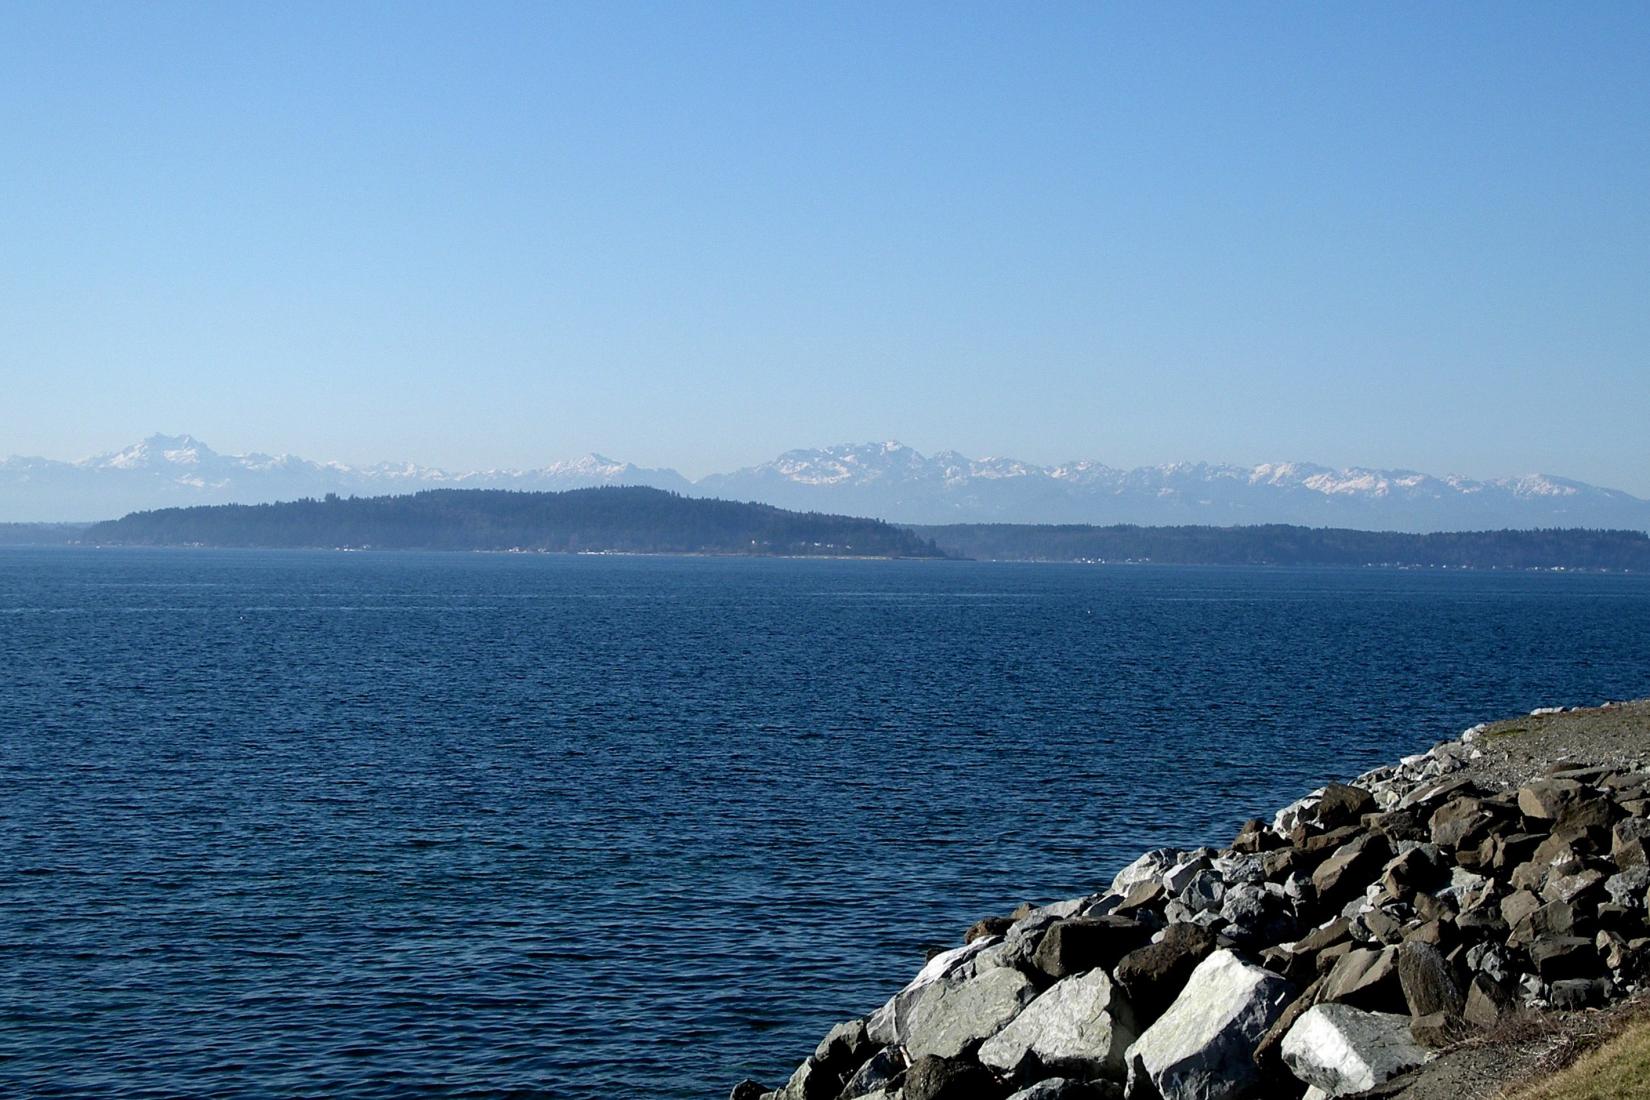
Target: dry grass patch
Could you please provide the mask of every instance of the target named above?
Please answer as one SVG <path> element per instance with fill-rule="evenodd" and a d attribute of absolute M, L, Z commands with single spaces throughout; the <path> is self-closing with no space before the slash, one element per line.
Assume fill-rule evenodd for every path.
<path fill-rule="evenodd" d="M 1543 1068 L 1552 1067 L 1556 1071 L 1534 1083 L 1503 1093 L 1507 1100 L 1650 1100 L 1650 1020 L 1640 1015 L 1612 1038 L 1597 1046 L 1598 1036 L 1577 1036 L 1547 1052 L 1542 1059 Z"/>

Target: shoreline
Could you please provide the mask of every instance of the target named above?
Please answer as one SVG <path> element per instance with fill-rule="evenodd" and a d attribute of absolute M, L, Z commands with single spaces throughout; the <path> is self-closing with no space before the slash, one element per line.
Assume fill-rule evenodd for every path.
<path fill-rule="evenodd" d="M 1265 820 L 1250 820 L 1228 847 L 1147 851 L 1096 893 L 979 920 L 876 1011 L 833 1028 L 785 1084 L 771 1090 L 748 1080 L 733 1088 L 733 1100 L 1056 1100 L 1372 1096 L 1451 1100 L 1492 1096 L 1536 1067 L 1540 1051 L 1527 1034 L 1596 1033 L 1599 1020 L 1646 995 L 1650 982 L 1650 698 L 1590 707 L 1550 708 L 1478 725 L 1426 751 L 1310 793 Z"/>

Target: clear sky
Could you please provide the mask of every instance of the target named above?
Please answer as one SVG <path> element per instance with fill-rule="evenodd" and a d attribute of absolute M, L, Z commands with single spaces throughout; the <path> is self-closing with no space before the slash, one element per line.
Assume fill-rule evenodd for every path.
<path fill-rule="evenodd" d="M 324 460 L 408 459 L 457 467 L 537 464 L 590 451 L 694 474 L 761 461 L 788 447 L 877 439 L 1040 461 L 1309 460 L 1489 476 L 1545 470 L 1650 495 L 1650 5 L 1370 4 L 458 3 L 51 3 L 0 7 L 0 452 L 76 458 L 160 431 L 194 433 L 222 451 L 289 451 Z"/>

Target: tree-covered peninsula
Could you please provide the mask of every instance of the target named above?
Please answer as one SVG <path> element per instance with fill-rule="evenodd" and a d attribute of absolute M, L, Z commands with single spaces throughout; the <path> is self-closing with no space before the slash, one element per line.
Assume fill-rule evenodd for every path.
<path fill-rule="evenodd" d="M 558 552 L 689 553 L 786 556 L 935 558 L 944 556 L 931 541 L 900 527 L 872 519 L 788 511 L 762 504 L 685 497 L 672 492 L 642 487 L 605 487 L 556 492 L 522 492 L 495 490 L 434 490 L 398 496 L 308 499 L 270 504 L 202 506 L 139 512 L 91 526 L 81 542 L 104 545 L 465 550 L 525 550 Z"/>
<path fill-rule="evenodd" d="M 949 554 L 977 559 L 1043 561 L 1151 562 L 1173 564 L 1385 566 L 1490 569 L 1569 569 L 1650 572 L 1650 535 L 1640 531 L 1572 529 L 1504 530 L 1420 534 L 1282 525 L 1234 527 L 1196 526 L 1163 527 L 1062 525 L 966 524 L 913 528 Z"/>

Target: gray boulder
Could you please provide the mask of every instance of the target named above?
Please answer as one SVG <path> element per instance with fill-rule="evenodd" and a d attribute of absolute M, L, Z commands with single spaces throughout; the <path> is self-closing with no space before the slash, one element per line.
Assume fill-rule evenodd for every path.
<path fill-rule="evenodd" d="M 1059 981 L 1030 1003 L 1016 1018 L 979 1048 L 977 1059 L 986 1066 L 1011 1077 L 1031 1060 L 1052 1072 L 1070 1072 L 1084 1077 L 1107 1076 L 1121 1079 L 1124 1071 L 1124 1053 L 1137 1036 L 1130 1006 L 1103 970 L 1098 969 Z"/>
<path fill-rule="evenodd" d="M 975 957 L 998 943 L 997 938 L 987 936 L 955 949 L 936 955 L 922 968 L 914 979 L 866 1019 L 868 1040 L 878 1046 L 889 1046 L 903 1041 L 907 1021 L 913 1007 L 925 997 L 947 983 L 959 982 L 975 975 Z"/>
<path fill-rule="evenodd" d="M 960 983 L 940 983 L 912 1006 L 903 1038 L 907 1052 L 914 1060 L 929 1055 L 953 1059 L 1002 1030 L 1036 995 L 1036 987 L 1027 976 L 1016 970 L 1004 967 L 990 970 Z"/>
<path fill-rule="evenodd" d="M 1216 951 L 1194 969 L 1177 1000 L 1127 1049 L 1128 1095 L 1138 1097 L 1157 1095 L 1164 1100 L 1229 1100 L 1248 1095 L 1260 1084 L 1260 1072 L 1251 1056 L 1261 1038 L 1294 994 L 1294 986 L 1284 978 L 1245 961 L 1229 950 Z"/>
<path fill-rule="evenodd" d="M 1411 1036 L 1409 1017 L 1393 1014 L 1373 1013 L 1342 1004 L 1319 1004 L 1307 1010 L 1284 1038 L 1281 1049 L 1284 1062 L 1299 1079 L 1333 1097 L 1345 1096 L 1371 1089 L 1406 1070 L 1426 1062 L 1428 1054 Z"/>

